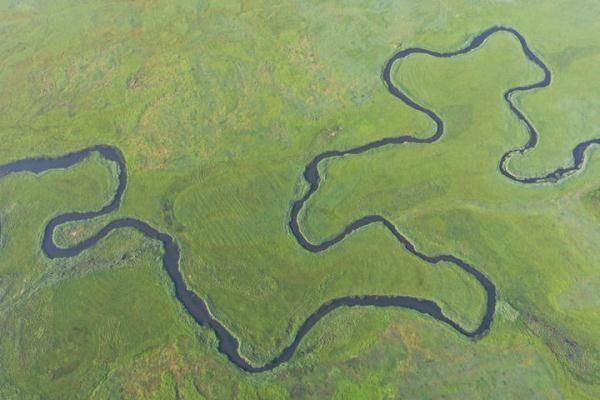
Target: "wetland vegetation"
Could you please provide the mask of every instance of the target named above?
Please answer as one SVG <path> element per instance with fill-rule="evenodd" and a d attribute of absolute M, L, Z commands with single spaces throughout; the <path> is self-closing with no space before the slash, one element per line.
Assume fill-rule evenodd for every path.
<path fill-rule="evenodd" d="M 600 136 L 600 83 L 594 78 L 600 56 L 597 21 L 600 9 L 595 2 L 488 2 L 475 6 L 469 2 L 293 2 L 275 6 L 267 2 L 84 3 L 64 0 L 53 2 L 0 2 L 1 72 L 0 225 L 0 397 L 10 399 L 47 398 L 540 398 L 597 398 L 600 393 L 600 251 L 600 169 L 596 149 L 582 145 Z M 239 352 L 253 365 L 269 365 L 296 336 L 306 318 L 334 299 L 377 294 L 380 298 L 426 299 L 456 325 L 475 332 L 489 308 L 490 291 L 480 279 L 458 268 L 457 260 L 475 269 L 495 286 L 493 327 L 477 342 L 426 315 L 398 308 L 342 307 L 330 312 L 307 333 L 290 359 L 268 372 L 250 375 L 229 360 L 221 337 L 195 321 L 163 268 L 169 246 L 177 246 L 179 280 L 211 310 L 210 316 L 240 344 Z M 16 160 L 44 157 L 54 160 L 101 143 L 109 145 L 108 158 L 91 151 L 60 169 L 7 173 Z M 394 87 L 444 121 L 444 132 L 428 145 L 373 146 L 385 138 L 411 137 L 426 143 L 441 127 L 436 119 L 394 96 Z M 366 224 L 325 251 L 308 252 L 305 245 L 325 243 L 362 216 L 379 216 L 378 224 Z M 443 53 L 469 48 L 469 43 L 480 44 L 451 59 L 418 54 L 381 67 L 395 56 L 416 47 Z M 328 152 L 365 147 L 372 147 L 353 156 L 314 159 Z M 548 177 L 531 186 L 508 179 L 512 177 Z M 433 267 L 424 255 L 452 254 Z M 490 26 L 512 27 L 478 41 Z M 307 199 L 294 213 L 295 199 Z M 573 170 L 548 175 L 574 164 Z M 506 153 L 525 146 L 531 150 Z"/>

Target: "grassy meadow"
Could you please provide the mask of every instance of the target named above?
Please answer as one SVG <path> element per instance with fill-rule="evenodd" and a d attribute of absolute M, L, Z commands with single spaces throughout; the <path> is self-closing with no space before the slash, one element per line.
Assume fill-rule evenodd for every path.
<path fill-rule="evenodd" d="M 484 311 L 485 294 L 477 282 L 452 265 L 431 266 L 408 254 L 384 228 L 370 225 L 322 254 L 309 253 L 298 245 L 287 227 L 291 204 L 307 189 L 302 174 L 305 164 L 324 150 L 344 149 L 384 137 L 408 134 L 430 136 L 434 124 L 389 94 L 381 80 L 382 66 L 397 49 L 416 46 L 442 51 L 457 50 L 478 33 L 496 24 L 516 27 L 554 74 L 550 88 L 516 95 L 515 101 L 541 133 L 537 148 L 510 161 L 511 172 L 530 177 L 571 163 L 571 149 L 581 141 L 600 136 L 599 26 L 600 4 L 596 1 L 297 1 L 144 1 L 0 0 L 0 164 L 31 156 L 58 155 L 100 143 L 118 146 L 126 158 L 129 179 L 121 209 L 107 216 L 58 228 L 54 238 L 65 247 L 86 238 L 112 219 L 128 216 L 141 219 L 176 238 L 182 252 L 182 271 L 188 286 L 208 302 L 212 313 L 239 339 L 243 355 L 257 366 L 275 357 L 291 341 L 302 321 L 323 303 L 344 295 L 377 294 L 409 295 L 436 301 L 447 314 L 469 329 L 477 326 Z M 408 310 L 364 308 L 338 309 L 318 323 L 289 362 L 270 372 L 254 375 L 241 372 L 219 352 L 212 331 L 196 325 L 176 299 L 161 262 L 161 246 L 130 230 L 120 230 L 75 258 L 48 260 L 40 248 L 44 225 L 55 215 L 69 211 L 98 209 L 110 199 L 117 183 L 115 166 L 95 156 L 72 168 L 38 175 L 18 174 L 0 178 L 0 399 L 456 399 L 595 399 L 600 397 L 600 158 L 598 149 L 589 150 L 583 170 L 557 184 L 521 185 L 502 177 L 497 167 L 502 154 L 527 142 L 527 134 L 501 97 L 508 88 L 541 80 L 542 72 L 526 60 L 516 39 L 504 33 L 491 36 L 480 49 L 458 58 L 442 60 L 420 55 L 395 64 L 394 82 L 413 98 L 437 112 L 446 122 L 446 134 L 436 144 L 391 146 L 321 164 L 322 184 L 301 215 L 302 229 L 312 241 L 326 240 L 358 217 L 376 212 L 388 218 L 425 254 L 453 253 L 485 273 L 497 285 L 498 303 L 492 329 L 481 341 L 471 342 L 433 319 Z"/>

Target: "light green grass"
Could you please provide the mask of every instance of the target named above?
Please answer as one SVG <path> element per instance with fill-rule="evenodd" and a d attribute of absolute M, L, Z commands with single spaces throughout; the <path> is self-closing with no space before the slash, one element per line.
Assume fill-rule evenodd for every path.
<path fill-rule="evenodd" d="M 31 156 L 58 155 L 102 142 L 120 147 L 125 156 L 130 177 L 121 210 L 97 220 L 65 226 L 56 231 L 57 242 L 68 246 L 88 236 L 109 220 L 124 216 L 139 218 L 174 236 L 182 248 L 182 269 L 187 283 L 209 303 L 212 312 L 240 339 L 242 353 L 257 364 L 269 359 L 287 345 L 301 322 L 323 302 L 342 295 L 374 293 L 411 295 L 436 300 L 451 317 L 472 328 L 483 313 L 483 292 L 473 281 L 450 265 L 430 266 L 409 255 L 381 228 L 369 226 L 323 254 L 309 254 L 299 246 L 286 228 L 291 202 L 304 192 L 303 166 L 322 150 L 347 148 L 387 136 L 412 134 L 423 137 L 432 134 L 432 123 L 387 93 L 379 75 L 386 60 L 400 47 L 419 46 L 445 51 L 459 48 L 480 31 L 498 24 L 515 26 L 554 73 L 551 87 L 516 96 L 516 102 L 541 132 L 538 148 L 510 162 L 512 172 L 535 175 L 567 163 L 575 143 L 600 135 L 597 20 L 600 10 L 595 1 L 527 2 L 496 1 L 294 2 L 279 4 L 263 1 L 100 2 L 51 1 L 0 1 L 0 163 Z M 338 309 L 314 327 L 290 362 L 273 372 L 251 376 L 240 372 L 218 353 L 213 333 L 196 326 L 177 301 L 160 263 L 160 246 L 128 230 L 116 232 L 96 247 L 70 260 L 47 260 L 39 249 L 44 223 L 62 211 L 98 209 L 109 200 L 116 183 L 114 166 L 95 157 L 76 167 L 39 176 L 20 174 L 0 179 L 0 399 L 128 398 L 189 399 L 254 398 L 598 398 L 600 394 L 600 318 L 599 305 L 600 173 L 598 150 L 590 151 L 583 171 L 559 184 L 525 188 L 500 176 L 497 165 L 502 153 L 527 141 L 526 133 L 501 98 L 506 88 L 539 80 L 541 72 L 525 60 L 515 39 L 502 33 L 489 39 L 480 50 L 449 61 L 417 56 L 397 64 L 393 80 L 419 102 L 435 110 L 446 121 L 447 134 L 436 144 L 396 146 L 328 162 L 322 166 L 323 183 L 301 217 L 302 229 L 315 241 L 331 236 L 356 217 L 376 212 L 390 218 L 425 254 L 454 253 L 487 274 L 497 286 L 499 304 L 492 331 L 480 342 L 469 342 L 445 326 L 408 310 Z"/>

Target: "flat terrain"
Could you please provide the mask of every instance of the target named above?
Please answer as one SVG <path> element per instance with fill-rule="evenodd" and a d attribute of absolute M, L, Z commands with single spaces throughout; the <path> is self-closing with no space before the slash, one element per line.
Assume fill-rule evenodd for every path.
<path fill-rule="evenodd" d="M 444 53 L 459 50 L 491 26 L 514 27 L 553 74 L 550 86 L 513 95 L 512 100 L 539 134 L 535 148 L 511 157 L 506 166 L 516 176 L 533 178 L 573 164 L 572 150 L 579 143 L 600 137 L 600 81 L 596 78 L 600 54 L 600 5 L 593 1 L 531 2 L 355 2 L 170 2 L 0 2 L 0 166 L 31 157 L 55 157 L 103 143 L 120 149 L 127 164 L 128 182 L 119 208 L 104 216 L 60 225 L 51 237 L 58 246 L 71 247 L 96 234 L 107 223 L 122 218 L 138 219 L 173 238 L 181 251 L 180 270 L 186 285 L 205 301 L 213 316 L 239 341 L 239 353 L 252 365 L 265 365 L 291 343 L 306 318 L 332 299 L 356 295 L 406 296 L 435 302 L 449 319 L 473 331 L 485 315 L 487 294 L 480 282 L 451 263 L 430 264 L 406 250 L 382 224 L 367 225 L 325 251 L 314 253 L 301 246 L 289 226 L 291 205 L 309 189 L 303 169 L 317 155 L 327 151 L 350 149 L 385 138 L 406 135 L 425 140 L 437 130 L 432 120 L 392 95 L 381 78 L 385 62 L 404 48 L 419 47 Z M 526 57 L 517 36 L 498 31 L 472 52 L 448 59 L 419 54 L 394 63 L 390 78 L 395 86 L 444 120 L 445 132 L 435 143 L 382 146 L 360 154 L 327 159 L 319 165 L 320 184 L 297 218 L 303 233 L 311 243 L 324 242 L 364 215 L 381 215 L 425 255 L 450 254 L 473 266 L 493 282 L 497 293 L 493 325 L 476 341 L 427 315 L 401 308 L 339 307 L 313 326 L 289 361 L 268 372 L 249 375 L 228 360 L 212 330 L 197 324 L 177 297 L 163 265 L 162 245 L 129 228 L 116 230 L 77 256 L 50 259 L 41 247 L 45 227 L 56 215 L 100 209 L 112 199 L 119 183 L 119 167 L 95 153 L 69 168 L 9 174 L 0 178 L 0 399 L 121 398 L 192 399 L 203 398 L 599 398 L 600 388 L 600 169 L 597 148 L 589 147 L 580 169 L 558 181 L 525 186 L 502 175 L 498 165 L 504 153 L 525 146 L 531 135 L 502 97 L 509 88 L 529 85 L 544 79 L 543 71 Z"/>

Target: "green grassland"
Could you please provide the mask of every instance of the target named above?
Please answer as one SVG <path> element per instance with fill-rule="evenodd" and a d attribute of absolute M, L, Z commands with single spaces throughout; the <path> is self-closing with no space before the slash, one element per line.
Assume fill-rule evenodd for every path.
<path fill-rule="evenodd" d="M 323 303 L 346 294 L 402 294 L 435 300 L 452 319 L 472 329 L 484 313 L 485 294 L 478 283 L 452 265 L 431 266 L 406 252 L 386 230 L 371 225 L 324 253 L 312 254 L 298 246 L 287 225 L 291 203 L 304 192 L 303 168 L 317 153 L 360 145 L 379 138 L 407 134 L 430 137 L 434 124 L 389 94 L 380 78 L 383 64 L 399 48 L 416 46 L 445 51 L 455 50 L 484 29 L 497 24 L 516 27 L 554 74 L 549 88 L 514 96 L 541 135 L 537 149 L 511 159 L 510 170 L 528 177 L 568 164 L 575 144 L 600 135 L 600 81 L 595 77 L 600 57 L 598 1 L 308 1 L 275 3 L 266 1 L 0 1 L 0 164 L 31 156 L 58 155 L 100 143 L 118 146 L 126 157 L 129 179 L 121 208 L 108 216 L 60 227 L 55 234 L 58 244 L 73 245 L 116 217 L 131 216 L 148 222 L 177 239 L 182 251 L 182 271 L 188 285 L 208 303 L 213 314 L 240 340 L 242 355 L 259 365 L 277 355 L 291 340 L 303 320 Z M 497 169 L 501 154 L 526 142 L 527 134 L 501 97 L 508 88 L 540 80 L 542 72 L 526 60 L 515 37 L 497 33 L 471 54 L 444 60 L 418 55 L 394 65 L 394 83 L 445 119 L 446 135 L 435 144 L 394 146 L 326 162 L 321 166 L 322 184 L 301 215 L 302 229 L 312 241 L 327 239 L 358 217 L 376 212 L 391 220 L 424 254 L 452 253 L 477 267 L 497 285 L 498 303 L 492 330 L 481 341 L 471 342 L 433 319 L 407 310 L 364 308 L 338 309 L 317 324 L 289 362 L 265 374 L 243 374 L 220 353 L 212 331 L 196 325 L 176 299 L 162 266 L 160 245 L 129 230 L 116 231 L 89 251 L 70 259 L 47 260 L 40 247 L 44 227 L 51 217 L 67 211 L 98 209 L 110 199 L 117 183 L 115 166 L 95 156 L 68 170 L 0 178 L 0 399 L 107 399 L 460 398 L 594 399 L 600 397 L 600 162 L 597 149 L 589 150 L 583 170 L 555 185 L 521 185 L 504 178 Z"/>

